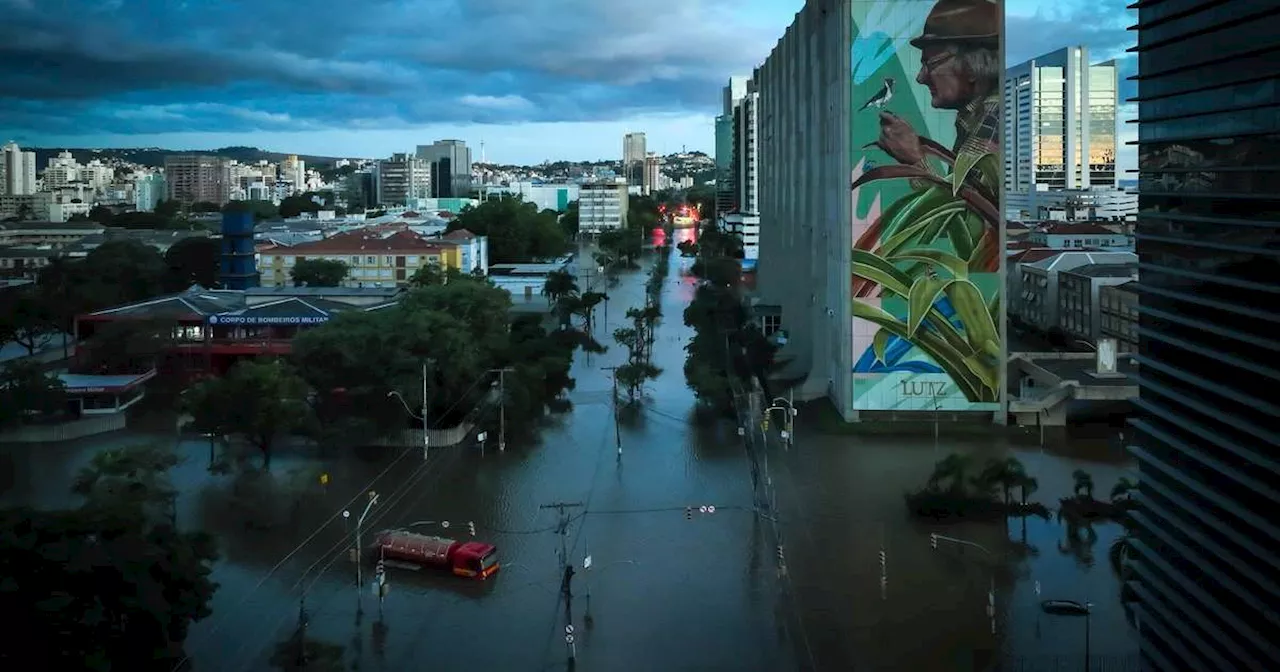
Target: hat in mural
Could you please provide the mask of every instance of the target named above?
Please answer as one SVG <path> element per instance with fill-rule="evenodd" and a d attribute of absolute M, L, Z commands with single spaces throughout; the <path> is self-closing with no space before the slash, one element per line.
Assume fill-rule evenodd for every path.
<path fill-rule="evenodd" d="M 964 43 L 998 49 L 1002 18 L 1002 8 L 1000 3 L 993 0 L 938 0 L 928 15 L 921 35 L 909 41 L 914 47 L 921 48 L 925 46 L 952 43 Z"/>

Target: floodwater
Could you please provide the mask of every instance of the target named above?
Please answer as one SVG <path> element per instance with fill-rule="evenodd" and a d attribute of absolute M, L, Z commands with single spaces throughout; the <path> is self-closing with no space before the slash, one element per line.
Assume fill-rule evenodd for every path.
<path fill-rule="evenodd" d="M 265 670 L 273 648 L 296 628 L 303 608 L 309 637 L 341 646 L 349 669 L 565 670 L 571 651 L 582 670 L 984 670 L 983 660 L 1019 661 L 1009 669 L 1081 669 L 1084 637 L 1082 620 L 1040 614 L 1039 599 L 1092 601 L 1091 640 L 1094 657 L 1122 657 L 1136 648 L 1105 551 L 1119 527 L 1099 526 L 1090 557 L 1071 551 L 1057 522 L 1027 521 L 1025 541 L 1036 552 L 1009 559 L 1023 538 L 1021 522 L 938 526 L 908 519 L 901 494 L 923 483 L 934 460 L 953 450 L 985 456 L 1015 453 L 1042 484 L 1034 499 L 1052 505 L 1071 490 L 1071 471 L 1086 467 L 1103 496 L 1127 466 L 1106 442 L 1057 445 L 1049 451 L 1005 445 L 1000 438 L 913 437 L 820 435 L 798 417 L 796 445 L 769 449 L 787 570 L 779 574 L 770 523 L 754 515 L 748 462 L 734 427 L 701 427 L 690 423 L 693 398 L 682 380 L 683 346 L 691 334 L 681 317 L 695 286 L 674 249 L 653 362 L 665 372 L 648 386 L 643 409 L 620 426 L 621 457 L 612 419 L 609 368 L 622 362 L 626 351 L 613 343 L 606 354 L 577 356 L 573 412 L 552 419 L 536 443 L 515 436 L 501 453 L 492 435 L 484 448 L 440 449 L 424 460 L 420 451 L 359 453 L 316 458 L 307 448 L 282 449 L 272 464 L 276 486 L 265 489 L 207 472 L 208 443 L 135 432 L 62 445 L 0 448 L 0 502 L 60 507 L 72 503 L 65 489 L 76 469 L 101 447 L 142 440 L 174 441 L 185 460 L 175 471 L 181 524 L 215 533 L 223 555 L 213 575 L 220 584 L 210 617 L 194 626 L 186 646 L 195 670 Z M 499 545 L 503 569 L 489 581 L 473 582 L 443 574 L 389 570 L 390 590 L 380 608 L 368 566 L 358 589 L 355 564 L 345 556 L 371 489 L 380 493 L 363 524 L 365 544 L 377 529 L 410 525 L 441 536 L 469 538 L 467 522 L 475 522 L 478 538 Z M 647 265 L 609 289 L 608 323 L 596 325 L 601 341 L 624 323 L 625 308 L 642 304 Z M 560 590 L 562 556 L 576 567 L 568 622 Z M 951 545 L 930 549 L 930 532 L 975 541 L 995 556 Z M 991 581 L 995 580 L 995 635 L 986 608 Z M 567 524 L 562 535 L 557 503 L 563 503 Z M 878 552 L 886 550 L 884 592 Z"/>

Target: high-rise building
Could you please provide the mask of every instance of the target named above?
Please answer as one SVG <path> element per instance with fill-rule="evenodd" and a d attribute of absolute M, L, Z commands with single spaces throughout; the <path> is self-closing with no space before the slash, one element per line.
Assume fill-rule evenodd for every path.
<path fill-rule="evenodd" d="M 598 233 L 604 231 L 626 228 L 629 203 L 628 185 L 624 179 L 609 179 L 581 185 L 579 192 L 579 230 L 588 233 Z"/>
<path fill-rule="evenodd" d="M 135 182 L 134 202 L 136 210 L 140 212 L 154 212 L 156 205 L 166 196 L 166 184 L 165 175 L 158 173 L 152 173 L 139 177 Z"/>
<path fill-rule="evenodd" d="M 306 179 L 306 172 L 305 161 L 301 160 L 295 155 L 288 155 L 281 163 L 279 167 L 279 179 L 286 181 L 291 185 L 292 193 L 299 194 L 305 192 L 307 188 Z"/>
<path fill-rule="evenodd" d="M 641 184 L 643 180 L 644 161 L 647 154 L 646 136 L 644 132 L 632 132 L 624 135 L 623 143 L 622 172 L 625 179 L 632 184 Z"/>
<path fill-rule="evenodd" d="M 439 198 L 469 198 L 471 191 L 471 174 L 472 166 L 471 151 L 462 140 L 447 139 L 435 141 L 432 145 L 417 145 L 416 157 L 430 163 L 432 188 L 430 197 Z"/>
<path fill-rule="evenodd" d="M 37 190 L 36 171 L 36 156 L 34 152 L 21 150 L 15 142 L 8 142 L 2 149 L 1 163 L 4 171 L 3 194 L 17 196 L 34 194 Z"/>
<path fill-rule="evenodd" d="M 218 157 L 205 155 L 170 155 L 165 158 L 166 199 L 176 201 L 188 206 L 197 202 L 205 202 L 224 205 L 230 198 L 230 183 L 228 162 Z"/>
<path fill-rule="evenodd" d="M 431 198 L 431 186 L 432 182 L 431 165 L 428 161 L 406 153 L 395 153 L 390 159 L 378 161 L 375 176 L 378 204 L 385 206 L 411 206 L 419 199 Z"/>
<path fill-rule="evenodd" d="M 1278 195 L 1274 168 L 1280 164 L 1280 123 L 1275 92 L 1280 88 L 1280 38 L 1271 21 L 1280 20 L 1280 4 L 1221 2 L 1137 2 L 1139 212 L 1136 244 L 1143 271 L 1139 283 L 1139 390 L 1129 450 L 1137 459 L 1140 483 L 1126 563 L 1144 660 L 1152 670 L 1279 670 L 1280 654 L 1275 635 L 1280 629 L 1280 529 L 1275 517 L 1280 500 L 1280 405 L 1273 391 L 1280 378 L 1275 362 L 1280 348 L 1280 278 L 1276 273 Z"/>
<path fill-rule="evenodd" d="M 652 193 L 660 188 L 662 173 L 661 174 L 662 160 L 655 153 L 649 152 L 644 159 L 644 166 L 642 186 L 642 193 L 647 195 Z"/>
<path fill-rule="evenodd" d="M 721 114 L 715 118 L 715 205 L 716 212 L 711 214 L 717 216 L 726 213 L 734 207 L 733 198 L 733 161 L 734 129 L 733 118 L 731 114 Z"/>
<path fill-rule="evenodd" d="M 1088 189 L 1092 187 L 1114 188 L 1116 184 L 1118 77 L 1116 63 L 1112 60 L 1090 65 L 1087 46 L 1072 46 L 1028 60 L 1007 70 L 1004 83 L 1005 167 L 1005 187 L 1011 192 L 1027 192 L 1041 185 L 1051 189 Z"/>

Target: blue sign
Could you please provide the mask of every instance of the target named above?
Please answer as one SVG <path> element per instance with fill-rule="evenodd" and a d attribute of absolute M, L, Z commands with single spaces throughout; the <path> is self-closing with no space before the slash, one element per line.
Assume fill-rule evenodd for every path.
<path fill-rule="evenodd" d="M 329 321 L 330 317 L 326 315 L 320 316 L 265 316 L 243 315 L 227 315 L 213 315 L 208 318 L 209 325 L 277 326 L 308 325 L 321 324 Z"/>

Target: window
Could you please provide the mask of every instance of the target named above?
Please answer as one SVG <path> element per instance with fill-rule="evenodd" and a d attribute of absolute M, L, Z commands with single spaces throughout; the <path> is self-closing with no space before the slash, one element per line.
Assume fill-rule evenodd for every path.
<path fill-rule="evenodd" d="M 285 265 L 293 265 L 295 262 L 295 257 L 293 256 L 286 256 L 285 259 Z"/>
<path fill-rule="evenodd" d="M 350 265 L 354 266 L 359 265 L 359 257 L 357 256 L 353 256 L 351 257 L 350 258 Z"/>
<path fill-rule="evenodd" d="M 367 256 L 365 260 L 367 266 L 368 265 L 373 266 L 377 265 L 377 258 L 374 256 Z"/>
<path fill-rule="evenodd" d="M 261 255 L 261 263 L 266 264 L 273 264 L 276 258 L 272 255 Z"/>
<path fill-rule="evenodd" d="M 389 265 L 387 266 L 393 265 L 393 257 L 391 256 L 385 256 L 384 259 L 384 265 Z"/>
<path fill-rule="evenodd" d="M 412 266 L 419 264 L 419 257 L 416 255 L 408 255 L 406 264 Z"/>

